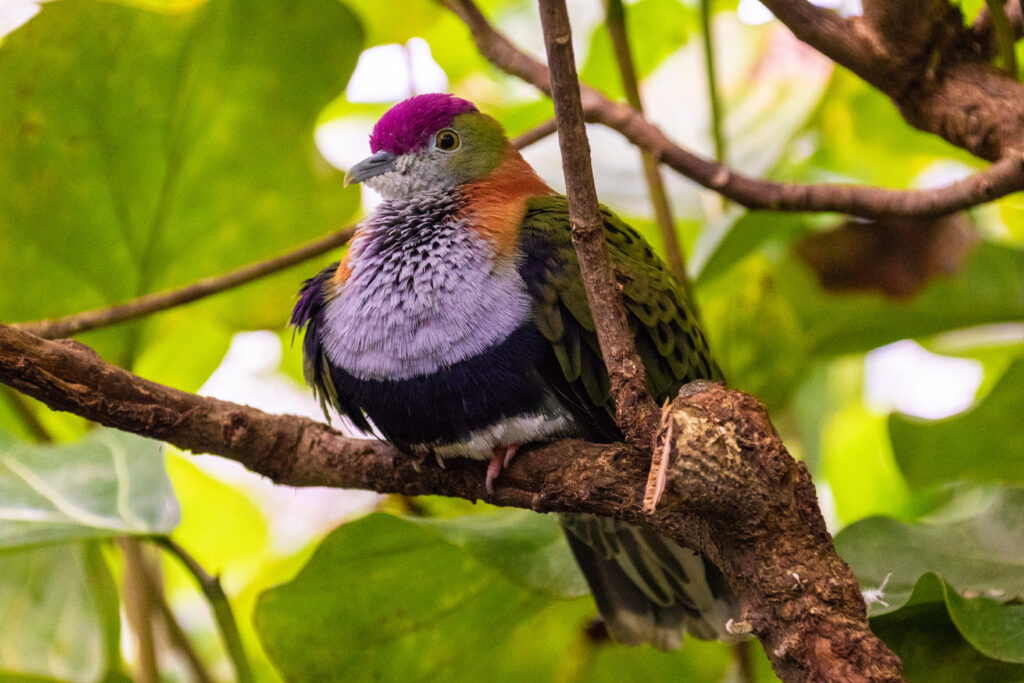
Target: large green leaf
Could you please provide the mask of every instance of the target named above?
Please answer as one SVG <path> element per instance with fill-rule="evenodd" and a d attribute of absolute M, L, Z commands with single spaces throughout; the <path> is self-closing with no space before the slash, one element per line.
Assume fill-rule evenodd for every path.
<path fill-rule="evenodd" d="M 871 628 L 901 659 L 907 681 L 911 683 L 932 683 L 939 681 L 982 683 L 1005 683 L 1024 680 L 1024 666 L 1002 662 L 986 657 L 968 643 L 953 624 L 947 611 L 940 602 L 925 602 L 908 606 L 896 612 L 871 619 Z"/>
<path fill-rule="evenodd" d="M 0 562 L 0 680 L 34 680 L 27 677 L 35 676 L 61 680 L 96 681 L 105 676 L 115 676 L 119 666 L 118 647 L 119 624 L 117 595 L 95 542 L 60 544 L 4 553 Z"/>
<path fill-rule="evenodd" d="M 875 588 L 885 583 L 883 601 L 871 605 L 871 615 L 889 614 L 907 605 L 931 601 L 944 602 L 952 620 L 965 639 L 986 656 L 1006 661 L 1024 662 L 1024 609 L 1020 605 L 1024 591 L 1024 489 L 1006 489 L 990 496 L 980 512 L 969 517 L 938 523 L 905 523 L 885 518 L 871 518 L 852 525 L 835 536 L 837 549 L 849 563 L 865 588 Z"/>
<path fill-rule="evenodd" d="M 0 550 L 40 543 L 131 534 L 168 533 L 178 521 L 178 508 L 164 469 L 161 445 L 157 442 L 114 430 L 99 429 L 76 443 L 61 445 L 34 445 L 15 443 L 0 450 Z"/>
<path fill-rule="evenodd" d="M 541 542 L 525 539 L 506 527 L 518 517 L 518 512 L 490 528 L 483 520 L 494 515 L 442 524 L 375 514 L 345 525 L 330 535 L 294 580 L 261 595 L 254 619 L 266 650 L 286 680 L 351 680 L 512 681 L 621 680 L 642 671 L 652 680 L 720 680 L 729 652 L 718 644 L 698 645 L 673 654 L 658 654 L 647 648 L 629 648 L 593 642 L 585 633 L 594 609 L 591 599 L 556 600 L 549 589 L 531 590 L 523 572 L 509 572 L 509 561 L 482 557 L 483 548 L 495 553 L 509 552 L 514 561 L 526 563 L 551 557 L 549 545 L 552 529 L 539 525 Z"/>
<path fill-rule="evenodd" d="M 73 0 L 45 5 L 38 16 L 6 39 L 0 52 L 0 183 L 6 188 L 0 199 L 0 271 L 19 287 L 0 288 L 0 319 L 16 320 L 58 315 L 121 301 L 146 292 L 187 283 L 278 252 L 339 226 L 355 210 L 358 194 L 342 189 L 340 175 L 318 157 L 312 133 L 319 111 L 343 88 L 362 46 L 361 27 L 344 5 L 333 0 L 212 0 L 193 12 L 166 14 L 111 3 Z M 306 266 L 195 307 L 236 327 L 281 326 Z M 142 323 L 88 336 L 106 358 L 129 365 L 146 340 Z M 189 345 L 179 336 L 179 364 L 187 362 Z M 159 336 L 192 331 L 180 325 L 154 333 Z"/>
<path fill-rule="evenodd" d="M 1024 485 L 1024 430 L 1020 429 L 1021 408 L 1024 404 L 1024 360 L 1016 360 L 981 403 L 964 413 L 941 420 L 923 420 L 895 414 L 889 418 L 889 429 L 896 458 L 908 481 L 914 485 L 921 486 L 963 479 L 978 481 L 1001 481 Z"/>

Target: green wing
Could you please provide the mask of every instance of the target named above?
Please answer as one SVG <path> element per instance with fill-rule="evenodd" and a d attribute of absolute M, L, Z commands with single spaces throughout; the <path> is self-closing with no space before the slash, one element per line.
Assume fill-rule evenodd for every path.
<path fill-rule="evenodd" d="M 519 268 L 533 299 L 534 323 L 550 344 L 558 366 L 549 363 L 545 378 L 556 387 L 566 387 L 573 404 L 604 426 L 614 415 L 607 374 L 602 360 L 571 237 L 567 200 L 563 196 L 534 198 L 528 206 L 520 234 L 520 246 L 525 259 Z M 675 394 L 683 384 L 698 378 L 721 380 L 721 372 L 711 357 L 705 337 L 698 326 L 688 296 L 644 239 L 634 230 L 606 208 L 601 208 L 611 261 L 623 286 L 623 296 L 629 324 L 646 369 L 648 388 L 658 402 Z"/>

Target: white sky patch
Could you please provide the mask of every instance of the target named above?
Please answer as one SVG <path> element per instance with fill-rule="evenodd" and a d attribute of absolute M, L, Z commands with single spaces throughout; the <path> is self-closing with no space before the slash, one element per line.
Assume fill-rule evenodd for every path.
<path fill-rule="evenodd" d="M 25 2 L 18 0 L 0 0 L 0 39 L 23 25 L 38 13 L 40 8 L 39 4 L 34 2 Z"/>
<path fill-rule="evenodd" d="M 404 46 L 397 43 L 375 46 L 363 51 L 346 89 L 346 98 L 351 102 L 396 102 L 415 94 L 447 91 L 448 80 L 443 70 L 434 60 L 428 43 L 421 38 L 413 37 Z"/>
<path fill-rule="evenodd" d="M 865 401 L 873 409 L 883 412 L 897 411 L 910 415 L 931 419 L 938 419 L 959 413 L 971 406 L 983 378 L 983 366 L 976 360 L 943 356 L 931 353 L 912 340 L 903 340 L 874 350 L 867 354 L 865 361 Z"/>
<path fill-rule="evenodd" d="M 374 492 L 323 488 L 295 488 L 274 485 L 270 480 L 246 469 L 234 461 L 214 456 L 200 456 L 193 461 L 209 474 L 229 483 L 245 492 L 265 513 L 276 548 L 285 552 L 297 550 L 318 535 L 329 530 L 346 518 L 372 508 L 380 497 Z M 284 413 L 304 416 L 320 421 L 325 420 L 311 389 L 299 385 L 290 378 L 278 371 L 282 357 L 282 346 L 279 337 L 270 331 L 236 333 L 222 363 L 200 390 L 200 394 L 245 404 L 276 414 Z"/>

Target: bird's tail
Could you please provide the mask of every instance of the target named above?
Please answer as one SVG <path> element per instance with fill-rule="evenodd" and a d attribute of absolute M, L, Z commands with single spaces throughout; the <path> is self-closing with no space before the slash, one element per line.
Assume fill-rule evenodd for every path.
<path fill-rule="evenodd" d="M 685 630 L 700 639 L 734 642 L 745 638 L 731 633 L 725 628 L 729 619 L 740 621 L 740 605 L 718 568 L 700 554 L 652 532 L 611 519 L 581 514 L 560 515 L 569 543 L 590 587 L 609 633 L 617 642 L 634 645 L 648 642 L 665 651 L 680 647 Z"/>

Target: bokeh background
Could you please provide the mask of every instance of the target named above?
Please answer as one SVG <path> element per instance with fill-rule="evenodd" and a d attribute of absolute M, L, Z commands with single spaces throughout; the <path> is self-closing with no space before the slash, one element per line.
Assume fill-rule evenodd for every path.
<path fill-rule="evenodd" d="M 207 601 L 178 561 L 148 539 L 171 539 L 224 585 L 256 680 L 718 681 L 775 680 L 756 643 L 746 671 L 732 648 L 690 640 L 678 654 L 610 644 L 591 625 L 596 611 L 552 518 L 445 499 L 402 499 L 363 492 L 275 487 L 231 462 L 104 430 L 0 388 L 0 680 L 138 680 L 146 667 L 136 634 L 141 620 L 152 624 L 160 680 L 192 680 L 195 674 L 155 603 L 164 600 L 212 679 L 236 676 Z M 359 0 L 61 0 L 42 5 L 6 0 L 0 7 L 0 318 L 11 323 L 59 316 L 178 286 L 272 256 L 359 219 L 378 201 L 366 188 L 342 188 L 342 171 L 368 154 L 367 137 L 375 120 L 395 102 L 419 92 L 447 91 L 472 100 L 517 135 L 553 117 L 550 101 L 480 58 L 461 21 L 434 2 Z M 703 323 L 730 384 L 763 400 L 791 452 L 808 463 L 838 548 L 873 595 L 872 625 L 903 658 L 911 680 L 1024 681 L 1024 283 L 1024 196 L 1015 195 L 943 219 L 862 221 L 838 215 L 750 212 L 666 170 L 665 179 Z M 712 2 L 712 33 L 703 32 L 697 0 L 638 0 L 625 6 L 647 116 L 678 143 L 713 158 L 718 125 L 724 163 L 749 175 L 794 182 L 848 182 L 897 188 L 945 185 L 985 166 L 961 150 L 908 126 L 887 98 L 792 37 L 756 0 Z M 80 335 L 106 359 L 154 381 L 275 411 L 324 418 L 301 379 L 301 357 L 286 324 L 299 284 L 342 254 L 339 250 L 275 276 L 145 320 Z M 589 127 L 599 197 L 662 249 L 636 149 L 608 128 Z M 570 1 L 580 78 L 615 98 L 624 97 L 600 2 Z M 499 29 L 532 54 L 544 55 L 535 2 L 490 0 L 480 6 Z M 552 186 L 563 187 L 557 141 L 548 136 L 523 153 Z M 710 34 L 722 117 L 712 119 L 705 45 Z M 156 582 L 140 593 L 131 564 L 141 562 Z M 858 2 L 822 2 L 845 14 L 859 12 Z M 984 2 L 959 2 L 968 23 Z"/>

